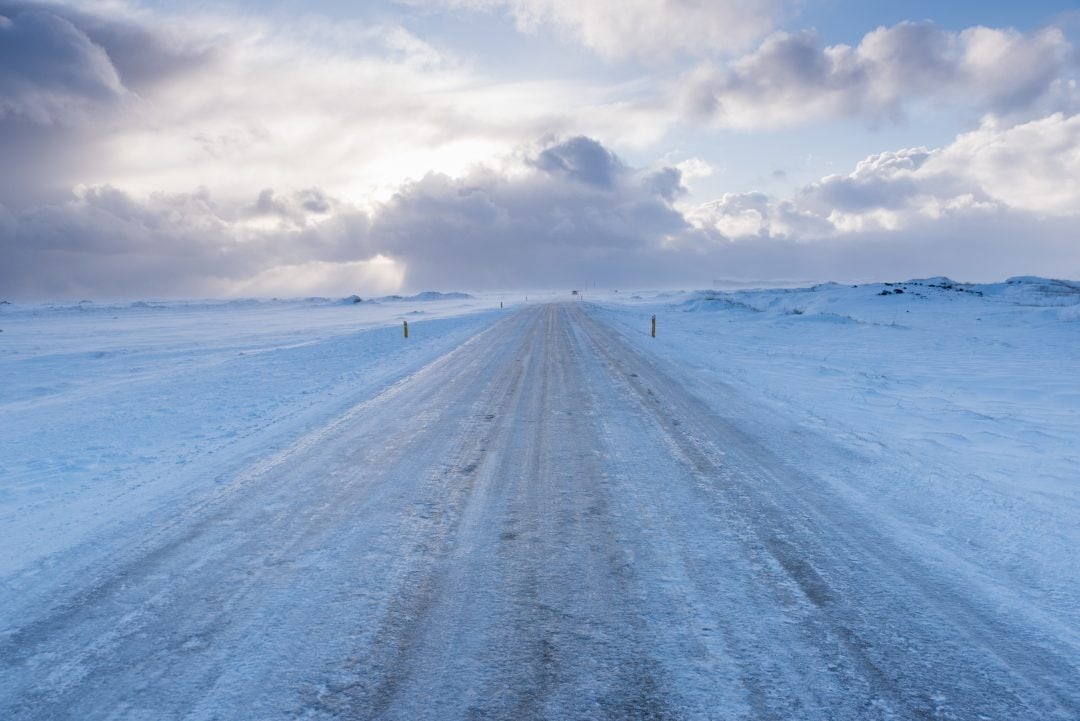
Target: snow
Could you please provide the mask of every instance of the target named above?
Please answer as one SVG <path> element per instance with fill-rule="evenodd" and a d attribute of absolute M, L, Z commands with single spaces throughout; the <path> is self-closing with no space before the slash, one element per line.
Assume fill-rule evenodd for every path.
<path fill-rule="evenodd" d="M 0 523 L 7 541 L 0 548 L 0 573 L 8 573 L 71 547 L 119 519 L 200 490 L 236 468 L 316 426 L 358 401 L 437 358 L 495 319 L 499 301 L 458 294 L 423 294 L 424 321 L 414 321 L 409 302 L 346 304 L 337 299 L 196 301 L 4 305 L 0 313 L 0 429 Z M 410 339 L 404 344 L 400 320 L 410 318 Z"/>
<path fill-rule="evenodd" d="M 936 278 L 897 283 L 722 291 L 646 291 L 508 294 L 421 294 L 407 298 L 0 305 L 0 716 L 13 719 L 549 718 L 1075 718 L 1080 705 L 1075 678 L 1080 659 L 1080 449 L 1080 284 L 1023 276 L 983 286 Z"/>
<path fill-rule="evenodd" d="M 1080 283 L 1019 276 L 1003 283 L 972 285 L 937 277 L 893 284 L 821 285 L 799 289 L 644 293 L 606 295 L 602 316 L 630 337 L 647 335 L 650 315 L 658 316 L 658 336 L 649 348 L 671 365 L 704 400 L 718 406 L 726 400 L 715 391 L 717 384 L 729 385 L 760 408 L 745 408 L 747 424 L 762 423 L 759 435 L 774 450 L 863 503 L 905 541 L 939 557 L 943 565 L 1000 598 L 1067 630 L 1080 627 L 1080 453 Z"/>

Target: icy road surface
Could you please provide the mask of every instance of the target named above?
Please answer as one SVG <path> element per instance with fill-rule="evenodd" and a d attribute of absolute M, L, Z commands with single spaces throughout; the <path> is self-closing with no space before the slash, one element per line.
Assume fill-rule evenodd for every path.
<path fill-rule="evenodd" d="M 960 581 L 947 563 L 895 538 L 875 514 L 758 441 L 742 423 L 749 404 L 719 382 L 709 403 L 692 393 L 638 341 L 600 321 L 584 303 L 531 305 L 514 312 L 415 373 L 199 495 L 131 520 L 133 527 L 99 540 L 96 553 L 14 575 L 0 592 L 6 626 L 0 638 L 0 718 L 7 719 L 636 719 L 1080 719 L 1080 650 L 1075 630 Z"/>

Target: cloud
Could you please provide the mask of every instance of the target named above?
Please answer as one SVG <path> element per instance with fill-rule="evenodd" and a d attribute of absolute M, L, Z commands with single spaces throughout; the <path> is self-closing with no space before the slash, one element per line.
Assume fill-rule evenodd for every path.
<path fill-rule="evenodd" d="M 0 297 L 72 297 L 330 294 L 389 292 L 400 289 L 485 289 L 701 285 L 714 278 L 858 280 L 946 274 L 976 281 L 1021 274 L 1080 276 L 1080 249 L 1075 230 L 1080 218 L 1080 116 L 1057 115 L 1007 128 L 988 124 L 939 149 L 914 148 L 877 154 L 858 164 L 850 173 L 824 177 L 784 199 L 761 193 L 731 193 L 702 205 L 688 203 L 678 167 L 633 168 L 595 140 L 583 137 L 545 140 L 495 164 L 479 165 L 457 177 L 434 173 L 408 183 L 368 213 L 317 188 L 277 191 L 268 187 L 242 202 L 219 201 L 207 191 L 136 196 L 108 186 L 81 188 L 74 200 L 15 213 L 0 210 Z"/>
<path fill-rule="evenodd" d="M 212 55 L 205 38 L 174 36 L 167 23 L 152 30 L 120 14 L 92 14 L 66 5 L 0 0 L 0 121 L 0 156 L 8 166 L 20 168 L 18 173 L 0 173 L 0 202 L 17 209 L 40 203 L 54 203 L 70 197 L 71 187 L 81 182 L 106 182 L 123 155 L 107 145 L 132 127 L 147 122 L 152 106 L 169 97 L 168 81 L 210 70 Z M 158 154 L 141 151 L 148 158 Z"/>
<path fill-rule="evenodd" d="M 18 115 L 38 123 L 65 124 L 99 122 L 113 110 L 131 111 L 139 96 L 173 79 L 204 70 L 215 63 L 214 37 L 208 32 L 192 32 L 193 28 L 171 29 L 170 24 L 146 25 L 146 16 L 117 5 L 94 12 L 58 3 L 31 2 L 23 0 L 0 0 L 0 115 Z"/>
<path fill-rule="evenodd" d="M 371 216 L 315 188 L 283 194 L 266 188 L 244 203 L 219 202 L 207 191 L 138 197 L 109 186 L 84 187 L 71 202 L 29 209 L 0 223 L 0 293 L 17 297 L 262 294 L 353 292 L 389 291 L 404 283 L 413 288 L 537 286 L 586 283 L 599 268 L 627 268 L 647 259 L 688 226 L 671 202 L 682 193 L 678 169 L 631 169 L 594 140 L 578 137 L 559 141 L 549 140 L 506 161 L 501 169 L 479 166 L 459 178 L 434 173 L 404 185 Z"/>
<path fill-rule="evenodd" d="M 1080 277 L 1080 241 L 1075 230 L 1080 222 L 1080 115 L 1057 114 L 1009 127 L 989 121 L 940 149 L 915 148 L 879 153 L 860 162 L 850 173 L 827 176 L 802 188 L 789 197 L 777 198 L 761 192 L 730 193 L 703 204 L 676 203 L 690 229 L 678 235 L 668 247 L 672 252 L 657 254 L 652 266 L 660 278 L 667 274 L 689 278 L 702 269 L 715 268 L 715 277 L 761 279 L 886 280 L 945 274 L 964 279 L 990 281 L 1020 274 Z"/>
<path fill-rule="evenodd" d="M 820 214 L 827 210 L 836 225 L 852 222 L 862 225 L 865 216 L 887 217 L 889 226 L 902 227 L 906 219 L 917 216 L 932 218 L 964 209 L 990 207 L 1047 215 L 1071 216 L 1080 214 L 1080 115 L 1056 115 L 1011 127 L 1001 127 L 990 121 L 977 130 L 960 135 L 950 146 L 932 152 L 922 148 L 880 154 L 862 161 L 848 176 L 830 176 L 805 188 L 798 203 Z"/>
<path fill-rule="evenodd" d="M 549 174 L 563 177 L 569 180 L 604 189 L 612 189 L 618 176 L 624 169 L 614 154 L 594 140 L 584 137 L 577 137 L 544 149 L 537 156 L 532 162 L 539 169 Z"/>
<path fill-rule="evenodd" d="M 16 115 L 34 122 L 49 124 L 80 122 L 95 109 L 120 101 L 128 93 L 105 50 L 69 21 L 52 13 L 27 11 L 11 16 L 0 15 L 0 116 Z"/>
<path fill-rule="evenodd" d="M 507 82 L 488 78 L 467 62 L 392 23 L 334 22 L 309 16 L 286 27 L 272 20 L 214 10 L 175 16 L 115 3 L 74 7 L 0 0 L 0 14 L 7 18 L 0 37 L 0 155 L 26 166 L 20 178 L 0 173 L 0 201 L 13 210 L 62 201 L 76 184 L 111 185 L 141 196 L 153 191 L 178 194 L 205 184 L 220 201 L 248 202 L 257 188 L 315 187 L 369 206 L 389 197 L 401 183 L 433 171 L 460 175 L 476 162 L 495 159 L 540 136 L 586 133 L 610 142 L 626 139 L 630 145 L 652 141 L 664 130 L 666 113 L 641 103 L 613 100 L 610 88 L 583 82 Z"/>
<path fill-rule="evenodd" d="M 867 275 L 920 265 L 924 274 L 1016 266 L 1007 272 L 1080 272 L 1072 230 L 1080 202 L 1080 115 L 1073 112 L 1022 118 L 1068 95 L 1064 42 L 1054 29 L 1027 34 L 981 28 L 951 34 L 923 22 L 871 32 L 857 48 L 821 48 L 812 35 L 777 35 L 726 69 L 696 97 L 685 82 L 683 100 L 698 97 L 700 116 L 714 123 L 756 126 L 847 114 L 878 120 L 926 103 L 966 103 L 995 110 L 982 125 L 942 149 L 910 148 L 873 155 L 845 174 L 827 176 L 783 198 L 761 193 L 728 193 L 708 203 L 690 202 L 687 185 L 714 172 L 711 165 L 682 153 L 634 167 L 611 148 L 648 148 L 675 114 L 648 101 L 612 101 L 613 96 L 641 98 L 643 84 L 606 89 L 552 82 L 505 83 L 488 80 L 471 65 L 397 26 L 305 20 L 288 29 L 258 19 L 196 15 L 180 18 L 108 3 L 95 10 L 0 0 L 0 103 L 0 157 L 19 173 L 0 173 L 0 297 L 371 293 L 405 288 L 493 288 L 609 284 L 693 284 L 713 277 L 768 276 L 767 269 L 801 278 L 798 268 Z M 571 8 L 541 4 L 537 22 L 553 23 Z M 702 11 L 703 3 L 674 5 L 673 18 Z M 647 12 L 644 5 L 630 4 L 626 13 Z M 614 11 L 599 3 L 596 18 Z"/>
<path fill-rule="evenodd" d="M 806 240 L 875 233 L 929 233 L 936 222 L 942 227 L 967 219 L 979 221 L 1026 218 L 1034 224 L 1052 218 L 1080 221 L 1080 115 L 1055 115 L 1007 128 L 989 121 L 977 130 L 958 136 L 953 143 L 942 149 L 913 148 L 878 154 L 863 160 L 847 175 L 831 175 L 804 187 L 790 199 L 774 199 L 760 193 L 736 193 L 685 211 L 694 226 L 728 239 L 750 237 Z"/>
<path fill-rule="evenodd" d="M 451 277 L 455 285 L 472 288 L 542 287 L 569 284 L 584 285 L 598 273 L 606 276 L 611 268 L 623 268 L 648 258 L 670 238 L 688 227 L 670 201 L 680 193 L 679 170 L 640 171 L 627 167 L 609 151 L 591 139 L 579 137 L 547 144 L 525 155 L 517 168 L 505 173 L 482 167 L 458 179 L 436 174 L 404 186 L 373 218 L 371 241 L 377 248 L 406 263 L 408 284 L 417 288 L 445 284 Z"/>
<path fill-rule="evenodd" d="M 1062 278 L 1080 277 L 1080 249 L 1076 244 L 1075 218 L 1040 216 L 1021 211 L 996 208 L 978 212 L 957 213 L 934 218 L 916 218 L 902 230 L 870 229 L 815 237 L 811 240 L 799 240 L 792 236 L 743 237 L 718 242 L 713 234 L 700 240 L 695 267 L 689 268 L 683 255 L 683 278 L 695 272 L 701 284 L 703 271 L 712 271 L 712 277 L 742 280 L 778 280 L 860 282 L 901 280 L 942 275 L 973 282 L 993 282 L 1017 275 L 1037 275 Z"/>
<path fill-rule="evenodd" d="M 380 254 L 366 260 L 341 262 L 313 261 L 275 266 L 265 269 L 253 277 L 230 286 L 229 294 L 250 297 L 298 297 L 351 295 L 360 290 L 371 295 L 385 295 L 400 289 L 404 275 L 404 268 L 393 260 Z"/>
<path fill-rule="evenodd" d="M 599 0 L 584 2 L 580 0 L 400 0 L 406 4 L 482 10 L 503 9 L 511 14 L 520 30 L 531 33 L 541 27 L 554 28 L 605 58 L 612 60 L 635 56 L 654 60 L 658 57 L 738 52 L 769 32 L 791 3 L 779 0 Z"/>
<path fill-rule="evenodd" d="M 277 198 L 272 191 L 264 191 L 253 204 L 218 203 L 206 189 L 182 194 L 155 193 L 141 198 L 109 186 L 79 188 L 76 198 L 64 203 L 30 208 L 17 214 L 0 212 L 0 295 L 17 297 L 176 297 L 235 295 L 240 292 L 271 294 L 295 292 L 354 292 L 357 285 L 367 288 L 377 279 L 378 290 L 391 289 L 400 279 L 400 269 L 390 267 L 366 246 L 369 218 L 357 209 L 339 204 L 311 190 L 288 194 L 274 201 L 283 216 L 269 222 L 253 210 L 268 198 Z M 314 197 L 336 208 L 331 216 L 310 207 Z"/>
<path fill-rule="evenodd" d="M 841 45 L 823 47 L 815 32 L 773 33 L 757 50 L 723 66 L 704 63 L 683 77 L 677 93 L 679 105 L 688 116 L 722 127 L 749 128 L 790 126 L 823 119 L 861 117 L 873 122 L 902 118 L 906 108 L 920 104 L 967 108 L 1006 116 L 1042 108 L 1040 101 L 1075 102 L 1075 88 L 1065 75 L 1070 66 L 1072 49 L 1059 28 L 1048 28 L 1031 33 L 976 27 L 956 33 L 945 31 L 930 22 L 906 22 L 869 32 L 856 47 Z"/>
<path fill-rule="evenodd" d="M 268 219 L 285 227 L 302 227 L 309 222 L 310 217 L 329 214 L 338 206 L 337 201 L 329 197 L 320 188 L 311 188 L 294 192 L 286 197 L 275 194 L 273 187 L 261 190 L 253 203 L 243 208 L 242 213 L 245 217 L 252 219 Z"/>

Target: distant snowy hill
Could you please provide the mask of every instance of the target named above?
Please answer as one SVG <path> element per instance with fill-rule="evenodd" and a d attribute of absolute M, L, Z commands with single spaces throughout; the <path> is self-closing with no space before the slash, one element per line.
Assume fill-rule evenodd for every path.
<path fill-rule="evenodd" d="M 906 313 L 933 308 L 934 304 L 984 298 L 986 303 L 997 304 L 1004 303 L 1025 307 L 1062 309 L 1052 315 L 1067 320 L 1075 318 L 1075 309 L 1080 303 L 1080 282 L 1032 277 L 1016 277 L 1000 283 L 988 284 L 972 284 L 956 282 L 944 276 L 900 282 L 851 285 L 827 283 L 804 288 L 776 288 L 729 291 L 697 291 L 680 297 L 668 292 L 652 294 L 637 293 L 637 298 L 643 301 L 669 300 L 680 298 L 673 307 L 686 312 L 722 310 L 736 308 L 782 315 L 831 316 L 858 322 L 895 322 L 898 308 Z"/>

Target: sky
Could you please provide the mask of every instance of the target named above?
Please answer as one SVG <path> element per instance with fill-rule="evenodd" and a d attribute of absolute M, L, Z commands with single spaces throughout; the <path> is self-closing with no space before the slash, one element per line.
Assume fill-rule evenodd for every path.
<path fill-rule="evenodd" d="M 0 1 L 0 299 L 22 300 L 379 294 L 423 290 L 714 287 L 733 282 L 853 282 L 947 275 L 960 281 L 992 281 L 1023 274 L 1080 279 L 1080 6 L 1071 1 L 695 0 L 300 0 L 215 2 L 108 0 L 77 2 Z"/>

